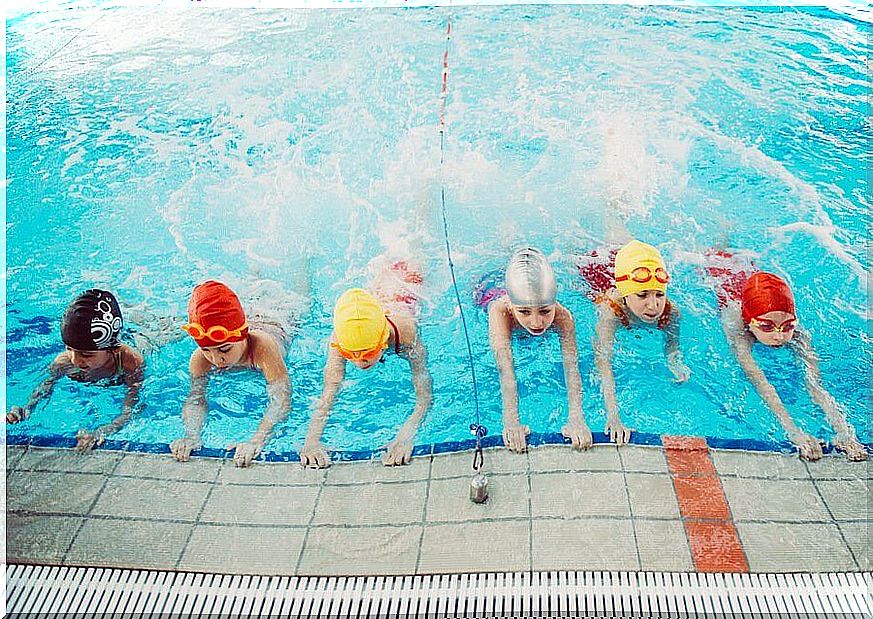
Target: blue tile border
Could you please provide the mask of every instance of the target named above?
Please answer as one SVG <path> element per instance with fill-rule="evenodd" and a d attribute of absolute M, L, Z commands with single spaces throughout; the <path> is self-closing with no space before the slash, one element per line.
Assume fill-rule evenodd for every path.
<path fill-rule="evenodd" d="M 789 441 L 771 442 L 756 439 L 728 439 L 716 437 L 703 437 L 710 448 L 790 454 L 795 450 Z M 8 445 L 64 448 L 72 448 L 77 444 L 74 438 L 54 435 L 29 437 L 23 436 L 6 437 Z M 170 454 L 169 446 L 165 444 L 115 440 L 108 439 L 100 449 L 157 454 Z M 417 456 L 467 451 L 475 447 L 475 438 L 425 445 L 416 445 L 413 450 L 413 456 Z M 373 450 L 331 451 L 332 461 L 362 461 L 376 459 L 384 453 L 384 449 Z M 570 440 L 558 433 L 531 433 L 528 440 L 529 446 L 570 444 Z M 299 462 L 299 453 L 293 450 L 286 452 L 265 452 L 258 459 L 269 462 Z M 646 446 L 662 446 L 661 435 L 649 433 L 634 432 L 631 437 L 630 444 Z M 192 454 L 198 457 L 225 459 L 231 457 L 231 452 L 223 449 L 204 447 Z M 502 435 L 490 435 L 483 438 L 481 442 L 483 448 L 503 446 Z M 607 434 L 596 431 L 593 435 L 593 444 L 610 444 Z M 833 445 L 828 444 L 823 447 L 825 455 L 835 451 Z M 873 443 L 865 443 L 868 453 L 873 453 Z"/>

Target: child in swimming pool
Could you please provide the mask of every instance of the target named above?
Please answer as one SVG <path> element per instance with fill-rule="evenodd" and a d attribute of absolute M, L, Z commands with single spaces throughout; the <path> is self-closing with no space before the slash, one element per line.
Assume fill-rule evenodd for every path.
<path fill-rule="evenodd" d="M 634 239 L 615 252 L 605 252 L 601 257 L 595 251 L 592 257 L 600 259 L 580 266 L 580 273 L 590 286 L 590 297 L 599 305 L 599 316 L 594 344 L 595 362 L 601 375 L 602 389 L 607 411 L 606 431 L 612 441 L 620 445 L 630 440 L 631 430 L 621 422 L 615 394 L 615 381 L 612 366 L 612 356 L 617 328 L 654 328 L 663 331 L 665 357 L 676 382 L 685 382 L 691 374 L 682 359 L 679 343 L 680 310 L 667 298 L 666 289 L 669 278 L 663 259 L 656 248 Z M 614 271 L 610 272 L 610 264 L 614 259 Z"/>
<path fill-rule="evenodd" d="M 759 270 L 750 262 L 723 251 L 712 251 L 707 254 L 706 272 L 715 279 L 723 329 L 730 343 L 732 352 L 749 380 L 778 420 L 803 459 L 814 461 L 822 457 L 822 450 L 818 439 L 800 430 L 791 417 L 783 402 L 751 354 L 752 346 L 757 342 L 770 347 L 787 346 L 798 356 L 805 368 L 805 383 L 811 398 L 825 413 L 836 433 L 834 445 L 845 453 L 849 460 L 864 461 L 869 456 L 833 396 L 825 389 L 821 381 L 818 359 L 809 334 L 798 326 L 793 295 L 787 283 L 777 275 Z"/>
<path fill-rule="evenodd" d="M 490 287 L 487 282 L 480 282 L 475 294 L 476 305 L 487 309 L 489 324 L 489 342 L 498 367 L 503 407 L 503 442 L 511 451 L 520 453 L 527 450 L 526 438 L 530 431 L 528 426 L 521 424 L 518 407 L 518 389 L 514 368 L 511 337 L 513 331 L 523 329 L 534 336 L 541 336 L 554 327 L 560 339 L 568 401 L 568 420 L 561 433 L 570 440 L 575 449 L 588 449 L 592 443 L 592 435 L 582 412 L 582 385 L 579 371 L 575 323 L 571 312 L 556 300 L 557 291 L 554 272 L 546 257 L 537 249 L 528 247 L 516 251 L 510 259 L 505 276 L 505 288 Z"/>
<path fill-rule="evenodd" d="M 60 353 L 48 367 L 48 376 L 34 389 L 26 406 L 12 406 L 6 417 L 7 423 L 16 423 L 30 416 L 39 402 L 50 397 L 55 385 L 60 378 L 66 376 L 81 382 L 94 382 L 104 385 L 124 385 L 127 389 L 121 412 L 115 419 L 92 430 L 80 429 L 77 433 L 75 451 L 84 454 L 103 444 L 106 436 L 120 430 L 129 420 L 137 405 L 144 372 L 144 359 L 140 353 L 119 341 L 119 336 L 123 327 L 123 320 L 119 304 L 111 292 L 92 288 L 78 297 L 67 308 L 62 321 L 61 334 L 66 350 Z"/>
<path fill-rule="evenodd" d="M 225 283 L 208 279 L 195 287 L 188 306 L 188 324 L 181 327 L 196 341 L 198 347 L 191 355 L 189 365 L 191 382 L 190 391 L 181 411 L 186 435 L 171 442 L 170 450 L 175 459 L 182 462 L 190 460 L 191 452 L 201 447 L 201 434 L 207 412 L 206 391 L 210 375 L 218 371 L 254 370 L 264 374 L 269 402 L 264 415 L 251 439 L 229 446 L 234 452 L 234 464 L 239 467 L 247 467 L 258 456 L 271 437 L 274 427 L 286 418 L 290 409 L 291 386 L 284 358 L 288 342 L 284 330 L 280 325 L 262 321 L 249 323 L 238 297 Z"/>
<path fill-rule="evenodd" d="M 312 416 L 300 457 L 302 465 L 325 468 L 331 464 L 325 447 L 320 442 L 331 408 L 344 380 L 347 361 L 365 372 L 392 353 L 405 360 L 410 366 L 415 394 L 415 406 L 410 416 L 400 429 L 396 437 L 387 447 L 383 462 L 386 466 L 403 465 L 411 462 L 414 437 L 418 427 L 432 403 L 432 379 L 427 367 L 427 351 L 419 336 L 415 312 L 423 279 L 420 271 L 407 260 L 390 261 L 379 270 L 368 290 L 353 288 L 343 293 L 336 303 L 333 320 L 334 328 L 329 340 L 328 356 L 324 370 L 323 390 Z"/>

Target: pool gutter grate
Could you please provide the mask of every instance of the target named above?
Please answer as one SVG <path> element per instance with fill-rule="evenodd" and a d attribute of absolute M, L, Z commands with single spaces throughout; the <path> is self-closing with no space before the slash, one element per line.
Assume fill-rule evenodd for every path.
<path fill-rule="evenodd" d="M 229 575 L 106 568 L 7 565 L 7 617 L 91 617 L 99 615 L 166 617 L 235 616 L 423 618 L 460 617 L 571 617 L 770 618 L 834 618 L 859 619 L 871 617 L 872 573 L 778 574 L 720 574 L 630 572 L 539 572 L 401 576 L 315 577 Z"/>

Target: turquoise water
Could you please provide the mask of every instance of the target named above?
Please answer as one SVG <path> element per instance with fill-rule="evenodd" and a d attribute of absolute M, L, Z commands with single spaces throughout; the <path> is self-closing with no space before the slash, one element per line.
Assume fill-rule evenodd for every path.
<path fill-rule="evenodd" d="M 572 257 L 601 245 L 605 218 L 624 219 L 630 232 L 660 247 L 674 274 L 671 297 L 684 311 L 682 346 L 693 378 L 681 387 L 670 382 L 658 334 L 637 331 L 619 334 L 615 366 L 619 403 L 626 423 L 639 431 L 783 442 L 785 435 L 733 361 L 718 322 L 715 298 L 698 271 L 704 250 L 723 242 L 749 250 L 760 266 L 784 274 L 795 290 L 801 323 L 810 333 L 822 359 L 822 377 L 864 440 L 871 441 L 866 421 L 871 345 L 867 327 L 869 121 L 866 112 L 869 23 L 829 10 L 594 6 L 566 5 L 332 10 L 75 9 L 19 14 L 7 19 L 7 405 L 24 403 L 48 362 L 60 351 L 59 320 L 69 299 L 90 286 L 108 287 L 145 318 L 183 316 L 192 285 L 209 276 L 240 284 L 242 296 L 262 294 L 261 306 L 283 317 L 302 311 L 287 359 L 294 387 L 292 412 L 267 449 L 281 453 L 299 448 L 320 387 L 332 305 L 344 287 L 366 284 L 372 257 L 415 247 L 427 278 L 420 319 L 434 381 L 435 402 L 415 441 L 423 445 L 468 438 L 473 413 L 466 351 L 445 257 L 439 215 L 440 188 L 445 185 L 449 227 L 475 355 L 483 424 L 500 434 L 499 390 L 484 316 L 471 305 L 472 284 L 485 271 L 500 267 L 515 246 L 534 243 L 551 256 L 559 276 L 559 300 L 576 315 L 586 419 L 599 432 L 606 421 L 590 344 L 594 310 L 581 292 Z M 411 410 L 412 389 L 404 361 L 392 359 L 368 373 L 350 370 L 325 432 L 325 443 L 338 450 L 370 450 L 389 441 Z M 188 388 L 187 361 L 194 343 L 179 338 L 149 356 L 142 411 L 116 438 L 165 445 L 182 433 L 180 409 Z M 518 337 L 515 347 L 522 420 L 536 432 L 559 432 L 567 413 L 557 337 Z M 61 381 L 50 401 L 25 423 L 6 427 L 11 441 L 64 435 L 106 422 L 119 411 L 124 391 Z M 218 449 L 252 434 L 266 402 L 262 378 L 244 373 L 212 380 L 204 444 Z M 757 356 L 802 428 L 829 439 L 823 413 L 805 395 L 801 371 L 783 351 L 761 350 Z M 449 17 L 453 30 L 448 49 L 445 162 L 440 168 L 440 75 Z"/>

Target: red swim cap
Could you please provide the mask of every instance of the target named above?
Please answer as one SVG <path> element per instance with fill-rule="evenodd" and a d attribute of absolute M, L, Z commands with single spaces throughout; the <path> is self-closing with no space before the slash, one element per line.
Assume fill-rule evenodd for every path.
<path fill-rule="evenodd" d="M 750 320 L 772 311 L 780 311 L 795 315 L 795 306 L 792 293 L 787 283 L 777 275 L 765 272 L 757 272 L 747 280 L 742 290 L 741 300 L 742 308 L 742 319 L 747 325 Z"/>
<path fill-rule="evenodd" d="M 227 342 L 239 342 L 245 340 L 248 334 L 248 327 L 242 328 L 246 323 L 246 316 L 237 295 L 226 285 L 214 280 L 206 280 L 195 287 L 188 305 L 188 319 L 190 324 L 198 324 L 205 333 L 212 327 L 220 326 L 229 331 L 240 330 L 240 335 L 233 335 L 222 341 L 215 341 L 205 335 L 200 338 L 194 338 L 199 347 L 217 346 Z"/>

